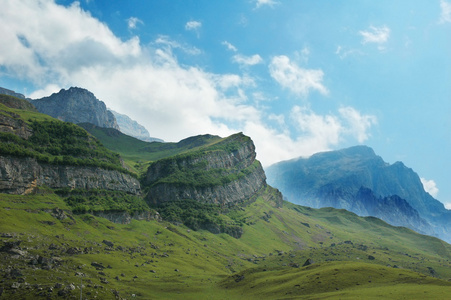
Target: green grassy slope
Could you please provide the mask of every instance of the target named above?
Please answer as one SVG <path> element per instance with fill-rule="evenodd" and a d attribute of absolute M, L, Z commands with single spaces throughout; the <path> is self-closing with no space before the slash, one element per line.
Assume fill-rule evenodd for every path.
<path fill-rule="evenodd" d="M 134 170 L 139 173 L 143 173 L 147 170 L 148 162 L 172 156 L 189 151 L 193 151 L 200 148 L 216 143 L 223 139 L 219 137 L 210 135 L 202 135 L 185 139 L 177 143 L 145 142 L 130 136 L 124 134 L 114 129 L 108 128 L 101 128 L 91 124 L 79 124 L 103 143 L 105 147 L 120 154 L 126 163 Z"/>
<path fill-rule="evenodd" d="M 85 214 L 72 215 L 68 206 L 56 194 L 44 194 L 23 196 L 0 194 L 0 236 L 3 246 L 14 241 L 21 241 L 19 247 L 26 254 L 14 255 L 0 250 L 0 267 L 4 280 L 1 284 L 4 298 L 34 299 L 39 295 L 58 299 L 57 292 L 66 293 L 65 298 L 80 298 L 80 284 L 83 279 L 83 296 L 89 298 L 112 299 L 116 290 L 122 298 L 153 299 L 240 299 L 329 298 L 352 298 L 358 295 L 416 299 L 427 297 L 439 299 L 446 293 L 451 293 L 451 283 L 440 279 L 451 279 L 451 246 L 434 238 L 420 235 L 406 229 L 393 227 L 372 218 L 361 218 L 345 211 L 329 209 L 316 210 L 285 203 L 284 208 L 275 208 L 261 198 L 234 213 L 245 221 L 243 236 L 238 240 L 226 234 L 215 235 L 203 230 L 194 231 L 182 225 L 153 221 L 133 221 L 127 225 L 114 224 L 104 219 Z M 60 220 L 55 217 L 55 207 L 64 210 L 67 217 Z M 308 258 L 313 259 L 314 265 L 301 267 Z M 47 270 L 45 259 L 50 259 L 51 268 Z M 60 282 L 64 287 L 48 290 Z M 75 290 L 64 292 L 71 284 Z M 18 285 L 25 287 L 29 284 L 30 288 L 11 288 Z M 113 243 L 108 246 L 103 240 Z"/>

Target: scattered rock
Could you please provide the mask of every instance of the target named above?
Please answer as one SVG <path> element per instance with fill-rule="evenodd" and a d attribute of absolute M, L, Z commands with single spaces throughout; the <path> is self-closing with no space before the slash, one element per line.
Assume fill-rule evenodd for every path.
<path fill-rule="evenodd" d="M 368 258 L 370 260 L 375 260 L 375 257 L 371 255 L 369 255 Z"/>
<path fill-rule="evenodd" d="M 67 216 L 63 210 L 59 208 L 54 208 L 51 214 L 53 217 L 59 220 L 63 220 L 67 218 Z"/>
<path fill-rule="evenodd" d="M 106 240 L 101 241 L 107 246 L 110 247 L 114 247 L 114 243 L 110 241 Z"/>
<path fill-rule="evenodd" d="M 308 266 L 314 263 L 314 261 L 313 260 L 309 258 L 310 259 L 307 259 L 303 265 L 303 267 Z"/>
<path fill-rule="evenodd" d="M 92 266 L 96 268 L 98 270 L 103 270 L 105 268 L 102 263 L 92 262 L 91 265 Z"/>

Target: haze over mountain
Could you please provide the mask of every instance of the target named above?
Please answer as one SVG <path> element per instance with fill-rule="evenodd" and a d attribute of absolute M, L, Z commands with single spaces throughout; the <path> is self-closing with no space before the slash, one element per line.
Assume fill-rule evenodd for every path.
<path fill-rule="evenodd" d="M 406 226 L 420 232 L 429 234 L 433 233 L 444 240 L 451 241 L 451 211 L 446 210 L 444 205 L 426 192 L 418 175 L 411 169 L 407 167 L 401 162 L 388 164 L 370 148 L 366 146 L 356 146 L 342 150 L 318 153 L 308 158 L 299 158 L 274 164 L 266 169 L 269 183 L 275 187 L 279 188 L 287 199 L 291 202 L 316 208 L 328 206 L 347 209 L 360 215 L 369 215 L 376 216 L 392 224 Z"/>

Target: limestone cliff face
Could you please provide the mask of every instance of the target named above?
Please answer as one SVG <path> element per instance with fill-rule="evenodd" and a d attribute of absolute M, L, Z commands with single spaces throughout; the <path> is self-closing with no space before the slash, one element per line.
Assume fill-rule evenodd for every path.
<path fill-rule="evenodd" d="M 149 167 L 145 181 L 145 185 L 149 187 L 146 198 L 148 202 L 155 204 L 171 201 L 187 199 L 197 200 L 202 202 L 226 205 L 231 205 L 245 201 L 264 191 L 267 186 L 265 174 L 260 163 L 256 159 L 255 147 L 251 139 L 240 133 L 225 139 L 218 143 L 187 155 L 179 155 L 157 161 Z M 282 197 L 276 201 L 281 205 Z"/>
<path fill-rule="evenodd" d="M 39 112 L 49 115 L 60 120 L 77 124 L 80 123 L 91 123 L 100 127 L 120 129 L 114 116 L 106 107 L 105 103 L 97 99 L 92 93 L 85 89 L 74 87 L 72 87 L 67 90 L 62 89 L 60 92 L 52 94 L 51 96 L 31 101 L 32 104 L 37 108 Z"/>
<path fill-rule="evenodd" d="M 46 186 L 52 188 L 63 188 L 100 189 L 122 191 L 132 194 L 140 194 L 140 185 L 138 180 L 131 176 L 114 170 L 107 170 L 95 167 L 70 166 L 62 165 L 40 164 L 33 158 L 22 158 L 6 156 L 0 156 L 0 193 L 21 194 L 27 194 L 32 192 L 37 186 Z"/>

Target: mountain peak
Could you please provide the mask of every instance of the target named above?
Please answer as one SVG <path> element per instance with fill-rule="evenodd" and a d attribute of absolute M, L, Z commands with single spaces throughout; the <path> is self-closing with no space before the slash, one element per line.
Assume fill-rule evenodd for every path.
<path fill-rule="evenodd" d="M 107 110 L 105 103 L 97 99 L 92 92 L 82 88 L 76 87 L 72 87 L 67 90 L 61 89 L 58 93 L 54 93 L 50 96 L 30 101 L 37 108 L 39 112 L 47 114 L 60 120 L 77 124 L 80 123 L 91 123 L 100 127 L 119 129 L 116 119 L 112 113 Z"/>

